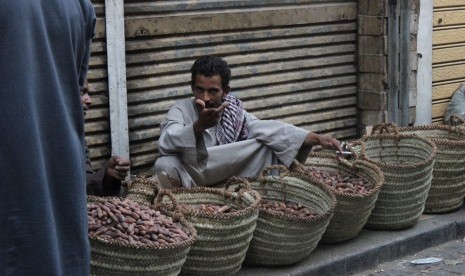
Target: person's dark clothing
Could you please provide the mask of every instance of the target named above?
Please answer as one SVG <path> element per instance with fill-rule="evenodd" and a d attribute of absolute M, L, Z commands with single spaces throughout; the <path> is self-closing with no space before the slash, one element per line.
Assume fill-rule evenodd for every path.
<path fill-rule="evenodd" d="M 0 204 L 0 275 L 66 275 L 88 275 L 90 259 L 89 244 L 87 231 L 88 221 L 86 208 L 85 175 L 85 151 L 83 113 L 80 98 L 80 90 L 87 73 L 90 45 L 95 26 L 95 12 L 89 0 L 0 0 L 0 7 Z"/>
<path fill-rule="evenodd" d="M 117 196 L 120 194 L 121 186 L 121 181 L 117 179 L 110 177 L 106 176 L 107 164 L 98 170 L 93 170 L 92 167 L 88 149 L 86 146 L 86 190 L 88 195 L 103 196 Z"/>

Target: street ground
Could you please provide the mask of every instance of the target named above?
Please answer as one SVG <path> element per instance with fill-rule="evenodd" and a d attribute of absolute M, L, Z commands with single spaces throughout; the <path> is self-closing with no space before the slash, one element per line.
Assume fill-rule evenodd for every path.
<path fill-rule="evenodd" d="M 257 267 L 244 265 L 237 276 L 340 276 L 350 275 L 363 276 L 408 275 L 465 275 L 465 242 L 462 241 L 465 236 L 465 208 L 461 207 L 460 209 L 447 214 L 423 215 L 418 223 L 413 227 L 407 229 L 395 231 L 388 231 L 362 230 L 359 236 L 349 241 L 335 244 L 319 244 L 307 259 L 293 265 L 273 267 Z M 434 264 L 411 265 L 411 261 L 429 257 L 442 258 L 441 262 Z"/>
<path fill-rule="evenodd" d="M 376 268 L 365 271 L 361 273 L 351 274 L 354 276 L 400 276 L 404 275 L 419 276 L 429 275 L 440 276 L 450 276 L 465 275 L 465 241 L 462 239 L 451 241 L 438 246 L 432 247 L 411 255 L 378 265 Z M 423 263 L 425 264 L 414 264 L 417 262 Z"/>

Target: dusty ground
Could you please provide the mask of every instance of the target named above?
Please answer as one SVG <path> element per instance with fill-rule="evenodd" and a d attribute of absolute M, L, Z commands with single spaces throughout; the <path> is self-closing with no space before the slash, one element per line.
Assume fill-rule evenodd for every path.
<path fill-rule="evenodd" d="M 413 255 L 378 265 L 375 269 L 371 269 L 361 273 L 353 274 L 355 276 L 399 276 L 403 275 L 416 276 L 430 275 L 439 276 L 450 276 L 465 275 L 465 240 L 454 240 L 444 244 L 421 251 Z M 429 264 L 413 264 L 410 262 L 421 259 L 430 258 L 432 257 L 437 258 L 442 260 L 438 262 Z"/>

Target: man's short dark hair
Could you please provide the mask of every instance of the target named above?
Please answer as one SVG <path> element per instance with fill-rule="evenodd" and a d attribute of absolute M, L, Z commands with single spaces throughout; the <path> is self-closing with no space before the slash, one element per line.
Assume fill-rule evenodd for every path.
<path fill-rule="evenodd" d="M 229 86 L 231 75 L 231 71 L 226 61 L 219 57 L 211 56 L 205 56 L 196 60 L 191 68 L 191 85 L 194 86 L 195 84 L 195 78 L 197 74 L 202 75 L 206 77 L 211 77 L 217 75 L 221 76 L 222 86 L 223 90 L 226 90 Z"/>

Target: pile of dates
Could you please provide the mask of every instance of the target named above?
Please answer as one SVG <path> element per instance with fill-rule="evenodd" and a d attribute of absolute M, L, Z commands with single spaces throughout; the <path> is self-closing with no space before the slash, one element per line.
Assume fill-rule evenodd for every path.
<path fill-rule="evenodd" d="M 183 204 L 179 204 L 180 209 L 182 210 L 186 210 L 190 209 L 198 211 L 205 212 L 210 214 L 231 213 L 237 211 L 236 209 L 228 205 L 207 204 L 187 205 Z"/>
<path fill-rule="evenodd" d="M 366 179 L 360 177 L 352 176 L 347 176 L 341 175 L 335 172 L 331 172 L 317 169 L 313 167 L 310 169 L 310 173 L 314 176 L 322 180 L 325 184 L 329 186 L 338 192 L 343 193 L 356 194 L 365 195 L 369 193 L 373 189 L 373 185 L 369 183 Z"/>
<path fill-rule="evenodd" d="M 286 202 L 282 201 L 278 201 L 262 200 L 260 204 L 261 208 L 267 210 L 279 212 L 285 215 L 289 215 L 301 218 L 310 218 L 314 217 L 318 215 L 316 212 L 304 206 L 300 203 L 295 203 L 287 201 Z"/>
<path fill-rule="evenodd" d="M 112 198 L 100 201 L 88 203 L 89 236 L 94 237 L 98 236 L 102 238 L 116 240 L 133 245 L 152 245 L 161 246 L 180 243 L 187 240 L 191 237 L 190 231 L 178 222 L 174 222 L 172 218 L 152 209 L 148 206 L 142 205 L 127 199 Z"/>

